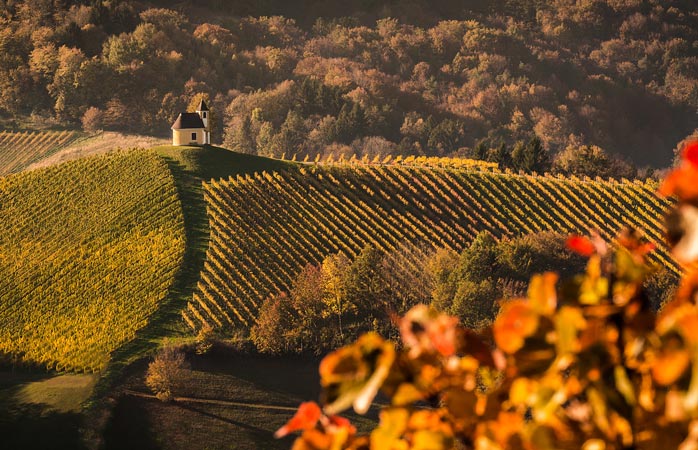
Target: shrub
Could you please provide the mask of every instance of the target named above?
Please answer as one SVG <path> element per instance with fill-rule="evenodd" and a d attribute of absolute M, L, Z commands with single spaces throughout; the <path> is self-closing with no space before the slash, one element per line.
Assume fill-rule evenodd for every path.
<path fill-rule="evenodd" d="M 189 368 L 189 364 L 186 362 L 185 355 L 182 350 L 170 345 L 165 345 L 158 353 L 154 359 L 149 365 L 145 382 L 147 386 L 151 389 L 158 399 L 165 401 L 169 401 L 173 400 L 175 392 L 180 388 L 185 375 Z"/>
<path fill-rule="evenodd" d="M 216 334 L 214 330 L 211 326 L 207 325 L 199 330 L 196 337 L 196 354 L 201 355 L 208 353 L 211 349 L 216 339 Z"/>
<path fill-rule="evenodd" d="M 92 133 L 99 131 L 103 128 L 104 114 L 102 110 L 95 107 L 91 107 L 86 110 L 82 117 L 81 121 L 83 130 L 87 132 Z"/>

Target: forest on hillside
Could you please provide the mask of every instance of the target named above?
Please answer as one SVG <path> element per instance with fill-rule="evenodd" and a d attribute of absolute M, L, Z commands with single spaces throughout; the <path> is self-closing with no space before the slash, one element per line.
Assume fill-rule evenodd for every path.
<path fill-rule="evenodd" d="M 0 118 L 13 126 L 36 123 L 165 135 L 178 113 L 207 98 L 215 116 L 213 140 L 239 151 L 274 156 L 323 153 L 460 155 L 492 160 L 517 169 L 511 158 L 517 146 L 541 147 L 550 156 L 583 148 L 591 159 L 602 152 L 623 157 L 638 165 L 669 166 L 673 147 L 696 128 L 698 105 L 698 10 L 692 0 L 600 0 L 400 1 L 351 0 L 347 1 L 186 1 L 174 3 L 129 1 L 0 0 Z M 626 174 L 627 166 L 617 160 L 611 174 Z"/>

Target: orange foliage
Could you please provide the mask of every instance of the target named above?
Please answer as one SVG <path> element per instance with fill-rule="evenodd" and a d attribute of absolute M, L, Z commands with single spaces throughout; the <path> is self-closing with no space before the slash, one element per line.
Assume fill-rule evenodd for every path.
<path fill-rule="evenodd" d="M 323 444 L 311 448 L 447 449 L 459 441 L 465 448 L 479 450 L 532 449 L 621 449 L 698 448 L 698 306 L 696 302 L 698 253 L 684 253 L 688 269 L 678 296 L 657 315 L 651 308 L 641 286 L 652 270 L 646 261 L 653 248 L 633 230 L 624 230 L 610 248 L 598 238 L 571 237 L 567 246 L 589 258 L 586 272 L 568 280 L 558 281 L 557 275 L 550 273 L 532 277 L 527 298 L 503 301 L 501 313 L 492 326 L 479 336 L 458 326 L 457 320 L 421 305 L 411 309 L 399 323 L 403 346 L 399 351 L 375 334 L 364 335 L 355 343 L 329 354 L 320 365 L 326 413 L 332 414 L 353 406 L 361 414 L 380 390 L 390 401 L 380 413 L 380 424 L 367 437 L 348 432 L 339 435 L 323 424 L 304 432 L 294 448 L 306 448 L 311 436 L 324 436 Z M 674 214 L 698 198 L 698 141 L 685 146 L 683 164 L 667 177 L 661 192 L 675 194 L 679 201 Z M 689 235 L 677 233 L 673 240 L 675 250 Z"/>

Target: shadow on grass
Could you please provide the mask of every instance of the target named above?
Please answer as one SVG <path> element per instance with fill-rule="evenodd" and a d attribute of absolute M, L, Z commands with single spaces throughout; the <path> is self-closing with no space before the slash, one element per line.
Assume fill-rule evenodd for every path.
<path fill-rule="evenodd" d="M 192 406 L 181 402 L 176 402 L 174 405 L 185 410 L 213 419 L 218 420 L 237 427 L 244 429 L 253 434 L 258 436 L 261 439 L 269 439 L 270 435 L 269 431 L 261 428 L 215 414 L 208 412 L 203 409 Z"/>
<path fill-rule="evenodd" d="M 226 178 L 240 174 L 251 174 L 255 172 L 286 170 L 299 165 L 293 162 L 234 152 L 220 147 L 206 145 L 200 147 L 178 146 L 160 146 L 153 149 L 156 153 L 168 160 L 177 161 L 189 174 L 198 178 L 203 181 Z"/>
<path fill-rule="evenodd" d="M 152 426 L 146 410 L 145 410 L 137 399 L 124 396 L 118 400 L 112 412 L 111 418 L 107 423 L 103 432 L 104 444 L 102 448 L 106 450 L 138 449 L 141 450 L 159 450 L 161 447 L 155 438 L 152 433 Z"/>
<path fill-rule="evenodd" d="M 80 450 L 85 449 L 80 432 L 82 421 L 82 415 L 75 413 L 63 413 L 47 410 L 44 404 L 20 404 L 11 401 L 17 387 L 2 393 L 8 397 L 3 400 L 0 409 L 0 434 L 3 449 L 43 450 Z"/>
<path fill-rule="evenodd" d="M 296 396 L 303 399 L 318 400 L 320 389 L 320 380 L 318 370 L 320 358 L 308 357 L 280 356 L 279 357 L 253 354 L 247 355 L 236 354 L 225 349 L 219 349 L 215 349 L 206 355 L 202 355 L 190 359 L 192 370 L 231 376 L 251 383 L 263 391 L 273 392 L 287 396 Z"/>

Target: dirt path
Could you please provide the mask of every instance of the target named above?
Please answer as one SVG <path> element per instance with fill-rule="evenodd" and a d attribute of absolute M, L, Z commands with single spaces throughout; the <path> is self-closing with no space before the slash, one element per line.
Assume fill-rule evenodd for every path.
<path fill-rule="evenodd" d="M 276 405 L 267 405 L 255 403 L 237 402 L 222 400 L 187 397 L 175 397 L 172 399 L 176 402 L 206 404 L 241 407 L 250 408 L 270 410 L 291 411 L 296 411 L 297 407 L 282 406 Z M 125 394 L 137 397 L 151 399 L 155 399 L 158 398 L 154 395 L 142 392 L 131 390 L 124 390 Z"/>

